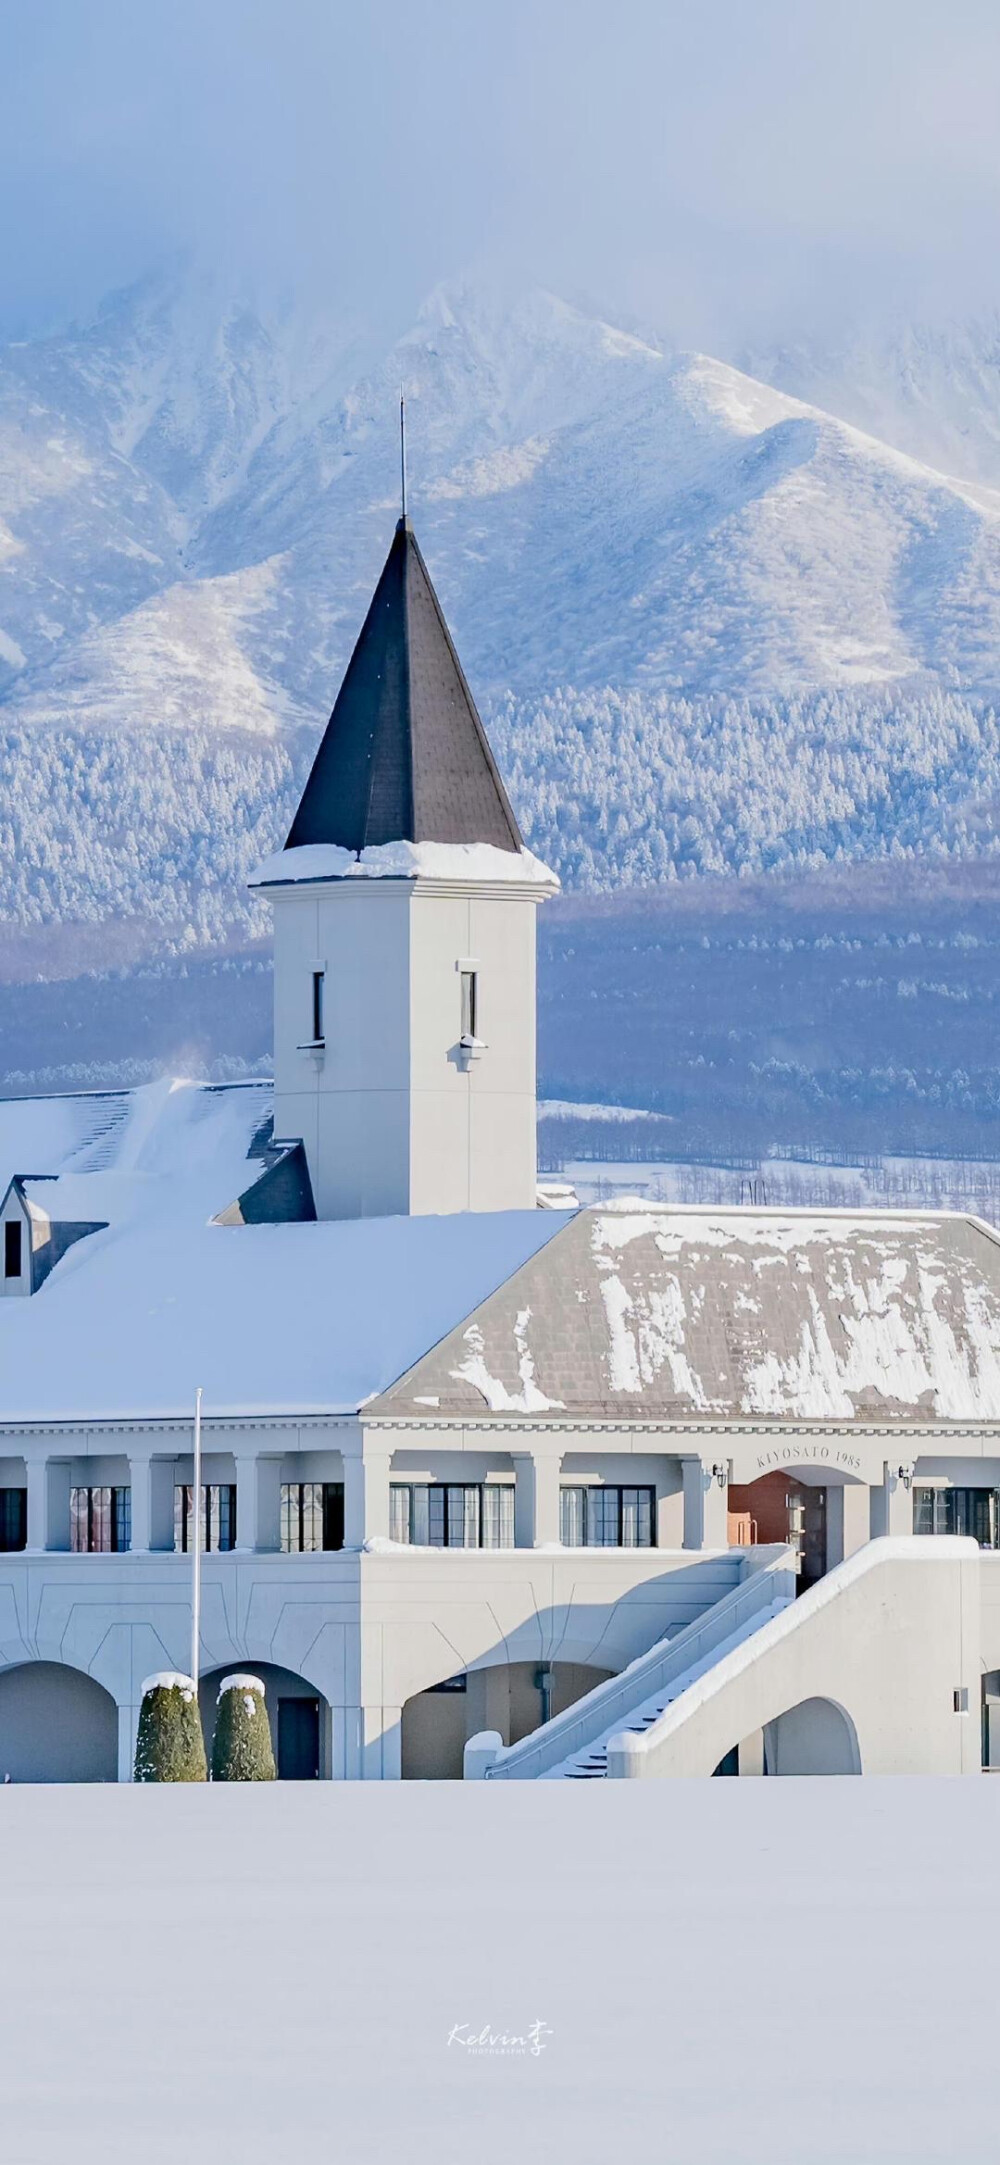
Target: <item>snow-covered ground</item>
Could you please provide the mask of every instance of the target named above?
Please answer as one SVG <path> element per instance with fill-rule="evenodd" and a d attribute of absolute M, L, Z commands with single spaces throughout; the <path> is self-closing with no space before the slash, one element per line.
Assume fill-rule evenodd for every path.
<path fill-rule="evenodd" d="M 544 1175 L 570 1184 L 582 1204 L 598 1203 L 633 1194 L 653 1203 L 722 1206 L 746 1204 L 766 1208 L 958 1210 L 1000 1225 L 1000 1165 L 997 1161 L 888 1156 L 853 1165 L 803 1159 L 766 1158 L 739 1166 L 701 1162 L 567 1159 L 558 1174 Z"/>
<path fill-rule="evenodd" d="M 693 2165 L 991 2165 L 997 2154 L 995 2094 L 996 1791 L 990 1781 L 856 1781 L 195 1788 L 10 1788 L 0 1791 L 0 1843 L 8 1860 L 0 2012 L 3 2041 L 3 2157 L 12 2165 L 289 2165 L 468 2165 L 601 2165 L 627 2155 Z M 482 2032 L 529 2039 L 526 2049 L 472 2049 Z"/>

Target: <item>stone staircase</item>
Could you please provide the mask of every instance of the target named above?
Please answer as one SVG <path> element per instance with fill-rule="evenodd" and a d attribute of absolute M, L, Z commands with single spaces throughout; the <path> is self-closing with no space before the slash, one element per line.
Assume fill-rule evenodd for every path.
<path fill-rule="evenodd" d="M 795 1599 L 794 1559 L 788 1547 L 776 1546 L 753 1549 L 742 1557 L 739 1580 L 690 1623 L 648 1649 L 619 1674 L 610 1678 L 518 1743 L 506 1748 L 492 1732 L 471 1740 L 466 1752 L 466 1774 L 471 1779 L 600 1779 L 606 1775 L 608 1740 L 633 1726 L 639 1735 L 658 1721 L 666 1708 L 718 1661 L 758 1631 Z"/>
<path fill-rule="evenodd" d="M 664 1689 L 658 1690 L 636 1708 L 634 1718 L 616 1718 L 599 1738 L 580 1752 L 551 1769 L 540 1778 L 586 1780 L 607 1778 L 608 1746 L 611 1737 L 625 1731 L 635 1735 L 644 1734 L 658 1721 L 668 1707 L 720 1660 L 746 1641 L 788 1606 L 787 1598 L 779 1598 L 757 1611 L 739 1628 L 686 1669 Z"/>

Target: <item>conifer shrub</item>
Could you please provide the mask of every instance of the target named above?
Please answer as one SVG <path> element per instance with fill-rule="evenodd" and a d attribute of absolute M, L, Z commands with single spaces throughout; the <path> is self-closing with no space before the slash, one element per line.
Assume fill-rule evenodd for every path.
<path fill-rule="evenodd" d="M 229 1782 L 270 1781 L 277 1777 L 266 1708 L 264 1686 L 260 1679 L 251 1675 L 235 1674 L 223 1679 L 219 1689 L 212 1755 L 212 1780 Z"/>
<path fill-rule="evenodd" d="M 136 1743 L 134 1778 L 136 1782 L 204 1782 L 207 1778 L 206 1756 L 196 1687 L 189 1676 L 165 1671 L 145 1680 Z"/>

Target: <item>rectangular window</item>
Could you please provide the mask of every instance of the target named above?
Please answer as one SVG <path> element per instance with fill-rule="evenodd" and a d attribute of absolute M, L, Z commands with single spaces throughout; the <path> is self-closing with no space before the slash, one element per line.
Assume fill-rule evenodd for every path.
<path fill-rule="evenodd" d="M 463 1041 L 467 1039 L 476 1040 L 478 1033 L 478 972 L 471 970 L 464 970 L 460 973 L 461 989 L 461 1036 Z"/>
<path fill-rule="evenodd" d="M 114 1553 L 128 1551 L 130 1544 L 131 1492 L 129 1487 L 96 1486 L 70 1488 L 70 1548 L 75 1553 Z"/>
<path fill-rule="evenodd" d="M 512 1548 L 514 1544 L 514 1503 L 515 1493 L 513 1484 L 492 1484 L 483 1486 L 481 1493 L 481 1546 L 489 1549 Z"/>
<path fill-rule="evenodd" d="M 300 1553 L 342 1549 L 344 1533 L 344 1492 L 342 1483 L 304 1483 L 281 1484 L 281 1548 L 284 1553 Z"/>
<path fill-rule="evenodd" d="M 312 973 L 312 1039 L 315 1044 L 325 1043 L 325 972 L 317 970 Z"/>
<path fill-rule="evenodd" d="M 998 1493 L 995 1489 L 981 1488 L 915 1486 L 913 1490 L 913 1531 L 921 1535 L 964 1535 L 974 1538 L 982 1549 L 996 1550 L 1000 1545 L 1000 1527 L 998 1523 Z"/>
<path fill-rule="evenodd" d="M 390 1536 L 393 1541 L 417 1546 L 472 1548 L 512 1548 L 514 1544 L 514 1484 L 393 1483 L 390 1488 Z"/>
<path fill-rule="evenodd" d="M 566 1547 L 650 1547 L 654 1545 L 655 1493 L 651 1486 L 580 1485 L 564 1485 L 560 1491 L 560 1539 Z"/>
<path fill-rule="evenodd" d="M 19 1488 L 0 1489 L 0 1552 L 22 1551 L 26 1546 L 27 1490 Z"/>
<path fill-rule="evenodd" d="M 19 1278 L 22 1274 L 22 1225 L 19 1219 L 5 1220 L 4 1229 L 4 1274 L 6 1279 Z"/>
<path fill-rule="evenodd" d="M 236 1547 L 236 1484 L 203 1484 L 201 1494 L 201 1515 L 200 1540 L 202 1553 L 230 1552 Z M 174 1549 L 186 1554 L 193 1543 L 193 1484 L 177 1484 L 174 1490 Z"/>

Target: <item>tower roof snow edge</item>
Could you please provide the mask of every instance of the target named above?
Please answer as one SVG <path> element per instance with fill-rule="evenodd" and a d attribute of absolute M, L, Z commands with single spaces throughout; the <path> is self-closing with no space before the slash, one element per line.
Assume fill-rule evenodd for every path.
<path fill-rule="evenodd" d="M 394 843 L 484 844 L 511 853 L 523 850 L 522 837 L 408 517 L 398 521 L 392 544 L 289 832 L 285 849 L 332 844 L 356 853 Z"/>

